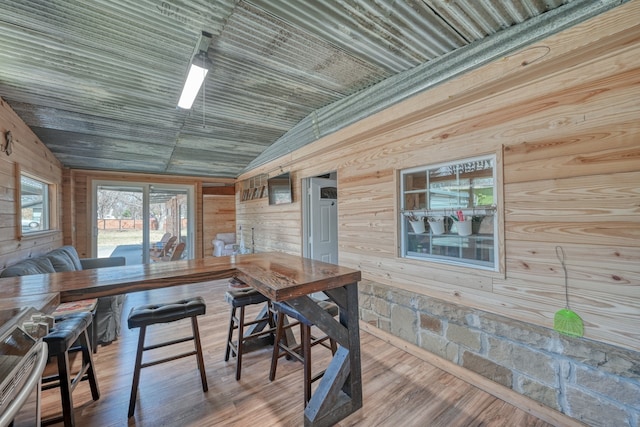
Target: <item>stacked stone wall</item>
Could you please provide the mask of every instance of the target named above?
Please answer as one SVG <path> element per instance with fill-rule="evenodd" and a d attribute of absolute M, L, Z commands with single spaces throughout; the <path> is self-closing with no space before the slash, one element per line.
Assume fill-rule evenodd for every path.
<path fill-rule="evenodd" d="M 611 426 L 640 427 L 640 352 L 630 350 L 587 339 L 564 336 L 551 329 L 523 322 L 368 281 L 359 284 L 360 319 L 434 354 L 472 371 L 591 426 Z"/>

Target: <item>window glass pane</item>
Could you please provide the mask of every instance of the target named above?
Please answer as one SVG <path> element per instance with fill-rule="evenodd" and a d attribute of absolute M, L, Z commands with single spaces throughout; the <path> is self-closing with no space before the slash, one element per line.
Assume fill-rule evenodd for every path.
<path fill-rule="evenodd" d="M 49 210 L 48 203 L 49 195 L 48 193 L 49 185 L 46 183 L 21 174 L 20 192 L 21 190 L 21 225 L 23 234 L 39 231 L 49 230 Z"/>
<path fill-rule="evenodd" d="M 494 181 L 492 177 L 488 178 L 478 178 L 474 180 L 472 189 L 472 193 L 474 205 L 478 207 L 483 206 L 492 206 L 495 204 L 494 197 Z"/>
<path fill-rule="evenodd" d="M 323 199 L 329 199 L 336 200 L 337 198 L 337 187 L 336 187 L 330 186 L 332 187 L 321 187 L 320 190 L 320 198 Z"/>
<path fill-rule="evenodd" d="M 427 195 L 426 191 L 417 192 L 409 193 L 405 194 L 404 199 L 404 205 L 410 210 L 416 210 L 425 209 L 427 206 L 427 201 L 426 197 Z"/>
<path fill-rule="evenodd" d="M 405 191 L 424 190 L 426 187 L 426 175 L 425 171 L 421 171 L 416 173 L 409 173 L 404 176 L 405 180 Z"/>
<path fill-rule="evenodd" d="M 466 207 L 470 205 L 469 195 L 470 181 L 467 179 L 462 179 L 458 176 L 454 176 L 449 179 L 438 178 L 430 180 L 429 190 L 430 198 L 430 202 L 429 206 L 431 209 L 450 208 L 455 208 Z"/>
<path fill-rule="evenodd" d="M 426 192 L 427 184 L 427 173 L 423 170 L 415 173 L 408 173 L 403 176 L 404 195 L 404 206 L 408 209 L 414 210 L 419 209 L 425 209 L 427 206 L 427 190 Z"/>
<path fill-rule="evenodd" d="M 193 232 L 191 208 L 193 202 L 190 187 L 182 185 L 154 184 L 115 182 L 97 182 L 95 187 L 96 201 L 96 224 L 95 243 L 98 257 L 125 256 L 127 265 L 166 261 L 171 260 L 178 245 L 184 243 L 185 251 L 175 254 L 175 258 L 190 259 L 193 255 Z"/>
<path fill-rule="evenodd" d="M 402 216 L 401 221 L 402 257 L 493 268 L 496 268 L 497 239 L 494 234 L 497 225 L 494 171 L 494 157 L 458 161 L 447 164 L 422 167 L 401 172 L 403 193 L 401 200 Z"/>

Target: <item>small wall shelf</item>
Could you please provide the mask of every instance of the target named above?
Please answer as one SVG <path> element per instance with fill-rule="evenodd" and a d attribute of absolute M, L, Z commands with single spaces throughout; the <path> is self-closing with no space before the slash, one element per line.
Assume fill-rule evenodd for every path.
<path fill-rule="evenodd" d="M 241 202 L 252 200 L 260 199 L 268 197 L 267 183 L 268 179 L 268 174 L 260 174 L 246 180 L 242 181 Z"/>

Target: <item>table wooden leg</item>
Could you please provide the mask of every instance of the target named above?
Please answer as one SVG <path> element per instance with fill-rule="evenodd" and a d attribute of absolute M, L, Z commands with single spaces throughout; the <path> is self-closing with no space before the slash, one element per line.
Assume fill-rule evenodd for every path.
<path fill-rule="evenodd" d="M 307 296 L 299 297 L 286 302 L 298 310 L 321 330 L 336 341 L 339 345 L 338 349 L 321 379 L 304 412 L 304 426 L 331 426 L 362 407 L 362 390 L 357 283 L 334 289 L 325 292 L 330 299 L 337 303 L 340 308 L 339 322 L 323 310 Z"/>

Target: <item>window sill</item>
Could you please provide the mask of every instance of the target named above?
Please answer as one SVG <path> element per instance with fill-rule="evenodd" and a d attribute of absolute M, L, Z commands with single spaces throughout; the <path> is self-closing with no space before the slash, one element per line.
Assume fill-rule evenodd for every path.
<path fill-rule="evenodd" d="M 18 236 L 18 240 L 22 241 L 25 240 L 30 240 L 54 235 L 60 233 L 61 231 L 57 229 L 53 229 L 51 230 L 46 230 L 27 233 L 23 234 L 21 231 L 19 235 Z"/>
<path fill-rule="evenodd" d="M 431 256 L 424 254 L 415 252 L 411 252 L 404 256 L 399 256 L 398 259 L 416 266 L 433 269 L 443 269 L 449 272 L 455 272 L 461 274 L 471 274 L 491 278 L 498 278 L 503 277 L 504 273 L 499 270 L 499 265 L 493 266 L 476 264 L 443 257 Z"/>

